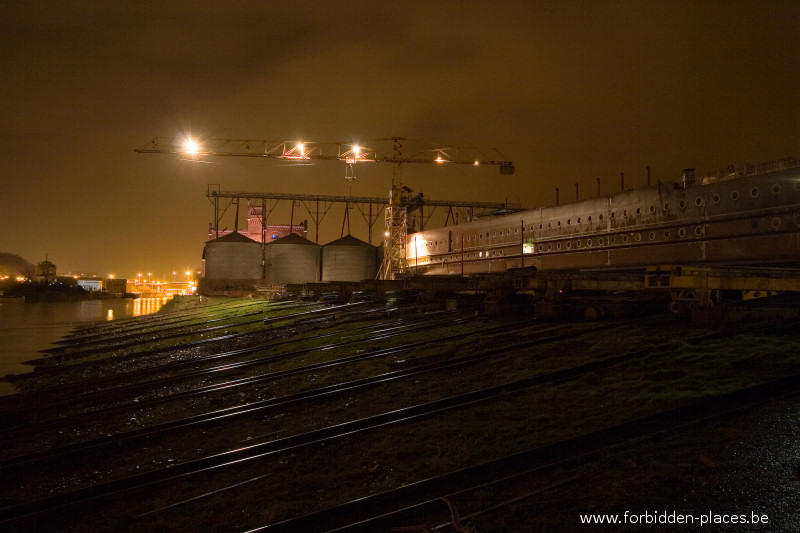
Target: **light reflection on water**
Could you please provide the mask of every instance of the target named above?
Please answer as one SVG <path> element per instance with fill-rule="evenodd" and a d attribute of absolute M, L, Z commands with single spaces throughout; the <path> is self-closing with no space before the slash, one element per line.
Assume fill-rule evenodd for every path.
<path fill-rule="evenodd" d="M 27 303 L 0 299 L 0 377 L 11 373 L 18 374 L 32 371 L 33 366 L 21 364 L 26 361 L 42 357 L 40 351 L 51 347 L 53 343 L 73 330 L 76 326 L 140 316 L 157 312 L 172 296 L 166 297 L 127 299 L 104 299 L 67 302 L 35 302 Z M 14 392 L 13 387 L 8 383 L 0 382 L 0 395 Z"/>
<path fill-rule="evenodd" d="M 132 316 L 139 316 L 157 312 L 161 307 L 169 301 L 172 297 L 163 296 L 165 297 L 158 297 L 138 298 L 133 300 L 133 307 Z"/>

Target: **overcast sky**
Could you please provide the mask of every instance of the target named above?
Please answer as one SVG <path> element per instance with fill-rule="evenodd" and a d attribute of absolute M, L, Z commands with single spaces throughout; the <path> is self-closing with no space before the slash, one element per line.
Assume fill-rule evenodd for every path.
<path fill-rule="evenodd" d="M 183 162 L 172 156 L 134 154 L 154 137 L 189 133 L 202 138 L 369 142 L 373 139 L 400 136 L 451 145 L 491 146 L 516 163 L 517 174 L 503 177 L 493 168 L 412 166 L 405 170 L 405 183 L 435 199 L 510 201 L 532 207 L 554 203 L 554 187 L 561 187 L 563 199 L 574 195 L 574 182 L 588 195 L 596 193 L 595 179 L 600 177 L 604 194 L 618 189 L 621 170 L 629 187 L 644 186 L 648 164 L 654 180 L 677 180 L 683 167 L 696 167 L 700 176 L 725 166 L 800 155 L 799 2 L 779 1 L 494 1 L 313 2 L 199 1 L 4 1 L 0 29 L 0 224 L 0 251 L 18 254 L 34 264 L 48 255 L 61 272 L 80 270 L 130 277 L 148 271 L 159 277 L 198 266 L 213 212 L 205 193 L 210 182 L 226 191 L 348 194 L 343 164 L 326 162 L 294 168 L 262 160 L 224 160 L 202 164 Z M 387 196 L 391 181 L 391 165 L 378 164 L 359 172 L 352 195 Z M 321 244 L 339 237 L 343 216 L 334 207 L 323 221 Z M 353 219 L 353 234 L 366 241 L 366 230 Z M 271 221 L 288 223 L 288 210 Z M 294 219 L 309 218 L 299 208 Z"/>

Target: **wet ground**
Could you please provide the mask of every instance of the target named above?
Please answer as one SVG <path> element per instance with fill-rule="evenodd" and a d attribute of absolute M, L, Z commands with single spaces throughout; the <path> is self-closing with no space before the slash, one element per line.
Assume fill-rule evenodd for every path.
<path fill-rule="evenodd" d="M 746 532 L 755 531 L 800 532 L 800 399 L 775 402 L 759 409 L 741 418 L 729 429 L 732 439 L 719 457 L 709 458 L 711 467 L 704 482 L 689 503 L 698 512 L 710 512 L 721 515 L 744 515 L 749 523 L 756 513 L 762 523 L 765 514 L 768 519 L 767 524 L 745 524 L 704 527 L 701 531 L 725 531 Z"/>

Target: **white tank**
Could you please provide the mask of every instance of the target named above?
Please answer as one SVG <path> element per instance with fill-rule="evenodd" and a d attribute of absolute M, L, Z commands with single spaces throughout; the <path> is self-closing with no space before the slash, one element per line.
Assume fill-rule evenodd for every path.
<path fill-rule="evenodd" d="M 270 284 L 299 283 L 319 282 L 320 278 L 320 246 L 295 234 L 291 234 L 267 244 L 267 275 Z"/>
<path fill-rule="evenodd" d="M 204 249 L 205 267 L 205 279 L 259 279 L 261 275 L 261 244 L 236 232 L 234 232 L 207 242 Z"/>
<path fill-rule="evenodd" d="M 322 246 L 322 281 L 358 281 L 376 278 L 378 266 L 378 258 L 377 247 L 373 246 L 350 235 L 348 235 Z"/>

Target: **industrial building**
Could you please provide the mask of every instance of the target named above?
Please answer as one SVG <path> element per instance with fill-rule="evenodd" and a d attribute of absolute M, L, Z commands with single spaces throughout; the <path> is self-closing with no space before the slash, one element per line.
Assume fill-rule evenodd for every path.
<path fill-rule="evenodd" d="M 207 280 L 227 281 L 240 287 L 247 284 L 252 286 L 257 284 L 282 285 L 294 283 L 313 283 L 321 281 L 357 281 L 376 278 L 382 252 L 380 246 L 373 246 L 352 236 L 348 235 L 322 246 L 293 233 L 267 243 L 260 243 L 237 232 L 233 232 L 207 242 L 203 254 L 203 277 Z"/>

